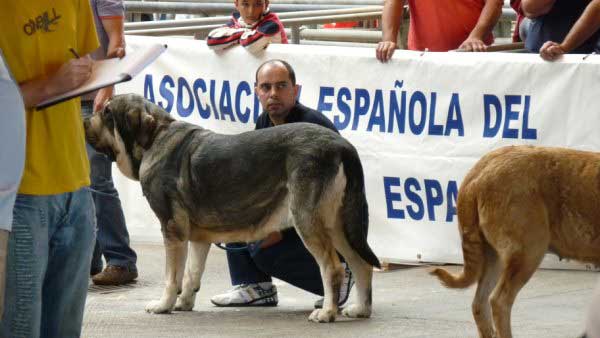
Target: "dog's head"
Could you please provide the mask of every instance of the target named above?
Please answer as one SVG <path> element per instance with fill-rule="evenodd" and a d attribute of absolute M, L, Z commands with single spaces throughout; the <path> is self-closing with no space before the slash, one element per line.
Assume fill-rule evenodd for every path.
<path fill-rule="evenodd" d="M 84 119 L 84 125 L 87 142 L 98 151 L 105 154 L 116 162 L 121 172 L 126 176 L 135 180 L 139 180 L 139 169 L 144 152 L 151 147 L 158 132 L 174 120 L 163 109 L 140 96 L 135 94 L 125 94 L 116 96 L 107 103 L 102 110 L 95 112 L 92 117 Z"/>

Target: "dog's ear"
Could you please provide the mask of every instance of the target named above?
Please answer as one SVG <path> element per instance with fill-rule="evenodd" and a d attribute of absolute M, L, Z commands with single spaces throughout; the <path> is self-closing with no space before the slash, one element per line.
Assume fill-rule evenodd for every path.
<path fill-rule="evenodd" d="M 148 149 L 151 145 L 153 140 L 157 122 L 156 122 L 155 118 L 144 109 L 137 107 L 132 109 L 127 112 L 127 123 L 129 130 L 131 130 L 132 135 L 135 139 L 135 142 L 144 149 Z"/>
<path fill-rule="evenodd" d="M 139 115 L 139 125 L 137 129 L 137 133 L 136 140 L 139 145 L 143 148 L 147 150 L 151 145 L 153 141 L 157 123 L 155 118 L 151 115 L 143 111 Z"/>

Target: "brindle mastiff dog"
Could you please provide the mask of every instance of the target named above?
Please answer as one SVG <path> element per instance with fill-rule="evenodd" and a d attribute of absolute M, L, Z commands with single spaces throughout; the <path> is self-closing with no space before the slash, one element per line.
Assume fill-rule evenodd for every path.
<path fill-rule="evenodd" d="M 440 268 L 431 271 L 447 286 L 453 288 L 464 288 L 476 282 L 477 288 L 471 309 L 481 338 L 512 338 L 510 320 L 512 307 L 518 293 L 537 269 L 547 251 L 554 252 L 560 256 L 600 265 L 600 153 L 596 153 L 560 148 L 513 146 L 498 149 L 482 157 L 466 176 L 459 190 L 457 204 L 457 212 L 464 259 L 464 271 L 457 277 Z"/>
<path fill-rule="evenodd" d="M 357 302 L 345 308 L 342 313 L 349 317 L 370 317 L 372 302 L 372 267 L 380 264 L 367 242 L 368 215 L 362 166 L 355 148 L 341 136 L 321 126 L 304 123 L 296 123 L 233 135 L 222 135 L 189 123 L 175 120 L 161 108 L 138 95 L 128 94 L 114 97 L 104 108 L 85 121 L 86 138 L 93 147 L 115 159 L 122 173 L 132 179 L 140 181 L 143 192 L 160 222 L 166 250 L 166 286 L 161 299 L 147 305 L 146 310 L 152 313 L 166 313 L 175 310 L 190 311 L 193 307 L 211 242 L 246 242 L 260 240 L 272 232 L 294 227 L 320 267 L 325 292 L 323 308 L 313 311 L 308 320 L 318 322 L 331 322 L 335 320 L 340 286 L 345 275 L 335 250 L 345 257 L 356 278 Z M 186 264 L 188 241 L 191 252 Z"/>

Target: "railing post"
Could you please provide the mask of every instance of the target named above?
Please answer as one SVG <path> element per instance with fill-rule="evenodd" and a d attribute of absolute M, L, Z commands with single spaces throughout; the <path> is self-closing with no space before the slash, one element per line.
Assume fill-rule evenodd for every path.
<path fill-rule="evenodd" d="M 292 25 L 291 27 L 292 43 L 295 44 L 300 44 L 300 26 L 298 25 Z"/>

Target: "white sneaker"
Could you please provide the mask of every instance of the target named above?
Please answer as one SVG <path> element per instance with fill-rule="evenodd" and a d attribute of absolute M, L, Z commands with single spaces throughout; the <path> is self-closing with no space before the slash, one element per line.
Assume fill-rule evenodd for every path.
<path fill-rule="evenodd" d="M 213 296 L 210 301 L 215 305 L 221 307 L 232 307 L 255 306 L 276 306 L 278 303 L 277 291 L 276 286 L 269 282 L 262 282 L 264 283 L 243 284 L 235 286 L 234 288 L 225 293 Z"/>
<path fill-rule="evenodd" d="M 344 268 L 345 273 L 344 278 L 340 287 L 338 306 L 341 307 L 346 303 L 349 297 L 352 288 L 355 282 L 353 276 L 352 272 L 346 262 L 341 263 Z M 320 297 L 320 299 L 316 301 L 314 305 L 315 309 L 318 309 L 322 308 L 324 299 Z"/>

